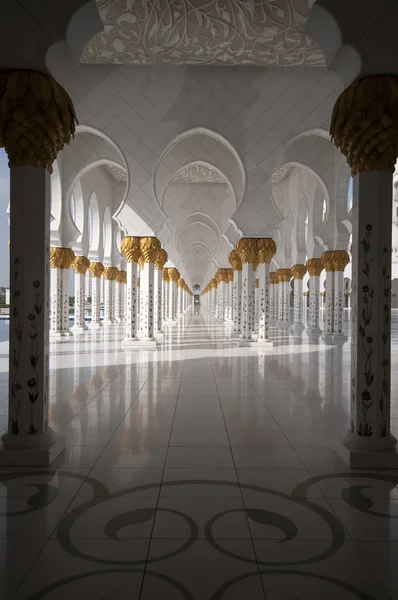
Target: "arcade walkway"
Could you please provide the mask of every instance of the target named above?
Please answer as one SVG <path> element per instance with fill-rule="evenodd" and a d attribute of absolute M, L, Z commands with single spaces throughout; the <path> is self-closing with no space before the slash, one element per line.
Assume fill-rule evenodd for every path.
<path fill-rule="evenodd" d="M 348 469 L 331 448 L 349 423 L 349 342 L 340 347 L 308 344 L 305 338 L 279 339 L 279 345 L 263 351 L 237 346 L 225 326 L 195 309 L 199 313 L 188 312 L 177 325 L 167 330 L 161 352 L 125 352 L 120 349 L 122 330 L 117 326 L 82 338 L 52 343 L 50 422 L 54 428 L 65 430 L 68 448 L 50 468 L 0 469 L 0 599 L 5 600 L 95 600 L 113 598 L 120 600 L 210 600 L 261 600 L 355 600 L 381 600 L 398 598 L 398 471 L 362 472 Z M 6 384 L 1 382 L 1 424 L 5 426 Z M 398 404 L 392 404 L 393 430 L 397 434 Z M 393 399 L 398 387 L 398 375 L 393 371 Z M 393 333 L 393 365 L 396 357 L 396 337 Z"/>

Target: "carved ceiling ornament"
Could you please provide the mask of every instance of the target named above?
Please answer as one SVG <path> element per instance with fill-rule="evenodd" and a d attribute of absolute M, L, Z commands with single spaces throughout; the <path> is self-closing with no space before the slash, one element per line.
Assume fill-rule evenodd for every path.
<path fill-rule="evenodd" d="M 176 174 L 173 178 L 172 182 L 183 183 L 226 183 L 225 178 L 220 175 L 217 171 L 208 166 L 197 164 L 191 164 L 184 167 L 179 171 Z"/>
<path fill-rule="evenodd" d="M 303 64 L 314 66 L 325 66 L 324 57 L 315 43 L 302 33 L 310 10 L 308 0 L 230 0 L 226 2 L 222 0 L 151 0 L 97 0 L 97 4 L 105 30 L 93 38 L 84 49 L 81 59 L 82 63 L 133 64 L 151 64 L 234 65 L 241 64 L 265 66 L 295 66 Z"/>
<path fill-rule="evenodd" d="M 106 165 L 107 170 L 111 177 L 118 182 L 126 182 L 127 180 L 127 175 L 125 169 L 118 167 L 114 165 Z"/>
<path fill-rule="evenodd" d="M 274 170 L 271 175 L 271 180 L 272 184 L 276 184 L 281 182 L 288 174 L 291 168 L 290 166 L 284 165 Z"/>

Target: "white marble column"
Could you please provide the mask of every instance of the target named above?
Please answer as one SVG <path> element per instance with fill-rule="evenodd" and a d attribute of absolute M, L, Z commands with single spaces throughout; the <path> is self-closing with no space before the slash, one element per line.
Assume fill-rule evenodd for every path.
<path fill-rule="evenodd" d="M 90 262 L 85 256 L 76 256 L 72 264 L 75 272 L 75 304 L 74 308 L 75 312 L 74 319 L 74 324 L 72 328 L 72 331 L 77 333 L 86 331 L 87 327 L 85 321 L 85 303 L 86 295 L 85 291 L 86 275 Z"/>
<path fill-rule="evenodd" d="M 257 240 L 257 251 L 258 265 L 257 270 L 259 285 L 258 291 L 259 297 L 259 331 L 258 340 L 259 344 L 266 344 L 270 343 L 268 339 L 268 330 L 270 313 L 269 294 L 269 290 L 270 286 L 269 281 L 269 275 L 270 263 L 276 252 L 276 246 L 274 241 L 270 238 L 261 238 Z"/>
<path fill-rule="evenodd" d="M 278 325 L 284 328 L 290 326 L 290 289 L 291 269 L 279 269 L 277 272 L 279 282 L 278 315 Z"/>
<path fill-rule="evenodd" d="M 128 236 L 122 239 L 120 250 L 127 262 L 127 268 L 126 311 L 126 334 L 123 342 L 123 346 L 136 346 L 137 338 L 137 274 L 138 270 L 137 263 L 140 257 L 141 252 L 140 247 L 140 239 L 137 237 Z"/>
<path fill-rule="evenodd" d="M 158 254 L 154 264 L 155 271 L 154 272 L 154 329 L 155 335 L 159 335 L 163 333 L 163 294 L 163 282 L 162 278 L 163 268 L 168 259 L 167 253 L 162 249 Z"/>
<path fill-rule="evenodd" d="M 51 277 L 50 295 L 51 293 L 50 308 L 50 335 L 53 337 L 61 337 L 70 336 L 71 332 L 69 326 L 69 270 L 75 257 L 73 251 L 69 248 L 50 248 L 50 255 Z"/>
<path fill-rule="evenodd" d="M 354 178 L 352 280 L 351 339 L 351 427 L 344 437 L 344 452 L 339 454 L 353 467 L 380 468 L 398 467 L 398 456 L 394 448 L 397 441 L 390 431 L 391 375 L 391 259 L 392 237 L 392 173 L 374 171 L 361 173 Z"/>
<path fill-rule="evenodd" d="M 305 265 L 301 264 L 296 264 L 292 266 L 291 271 L 294 278 L 294 307 L 293 330 L 296 333 L 301 333 L 305 329 L 304 316 L 305 315 L 304 308 L 303 285 L 303 278 L 306 273 L 307 269 Z"/>
<path fill-rule="evenodd" d="M 164 324 L 167 322 L 169 313 L 169 282 L 168 269 L 163 267 L 162 276 L 162 316 L 163 314 L 162 321 L 162 327 L 164 327 Z"/>
<path fill-rule="evenodd" d="M 119 277 L 120 293 L 119 297 L 120 307 L 119 311 L 120 317 L 120 322 L 126 322 L 126 291 L 127 275 L 126 271 L 122 270 L 123 271 L 119 271 Z"/>
<path fill-rule="evenodd" d="M 180 277 L 179 271 L 173 267 L 168 269 L 169 273 L 169 320 L 172 322 L 176 321 L 177 317 L 177 282 Z"/>
<path fill-rule="evenodd" d="M 184 293 L 184 280 L 180 277 L 177 283 L 177 316 L 180 317 L 183 315 L 184 311 L 183 301 Z"/>
<path fill-rule="evenodd" d="M 95 329 L 102 326 L 101 317 L 101 276 L 104 270 L 103 264 L 98 262 L 90 262 L 89 271 L 92 277 L 92 282 L 91 286 L 92 290 L 91 321 L 91 328 Z"/>
<path fill-rule="evenodd" d="M 212 279 L 211 300 L 211 312 L 213 316 L 216 316 L 217 306 L 217 282 L 215 278 Z"/>
<path fill-rule="evenodd" d="M 49 256 L 51 185 L 49 171 L 39 167 L 12 167 L 10 171 L 10 316 L 9 339 L 9 394 L 8 431 L 1 437 L 3 444 L 0 450 L 0 465 L 49 465 L 64 448 L 64 436 L 53 432 L 48 423 L 49 393 L 49 341 L 48 337 L 49 317 Z"/>
<path fill-rule="evenodd" d="M 334 311 L 333 316 L 334 320 L 333 327 L 333 335 L 334 339 L 341 338 L 346 338 L 343 332 L 343 319 L 344 297 L 344 269 L 350 261 L 348 252 L 343 250 L 332 251 L 332 260 L 334 271 Z"/>
<path fill-rule="evenodd" d="M 255 271 L 257 264 L 257 240 L 254 238 L 242 238 L 238 241 L 236 249 L 242 264 L 242 299 L 241 336 L 242 343 L 252 342 L 253 338 L 252 335 L 253 329 L 255 290 Z"/>
<path fill-rule="evenodd" d="M 108 325 L 116 323 L 116 315 L 115 317 L 116 310 L 115 285 L 119 270 L 115 267 L 105 267 L 104 271 L 105 287 L 105 291 L 104 324 Z"/>
<path fill-rule="evenodd" d="M 277 284 L 278 304 L 278 318 L 277 322 L 278 326 L 282 326 L 284 321 L 284 283 L 282 277 L 282 268 L 277 271 L 278 285 Z"/>
<path fill-rule="evenodd" d="M 306 266 L 310 277 L 309 282 L 309 319 L 307 331 L 311 334 L 312 333 L 316 334 L 321 332 L 320 325 L 320 276 L 324 267 L 321 258 L 312 258 L 307 261 Z"/>
<path fill-rule="evenodd" d="M 254 294 L 254 310 L 253 329 L 253 333 L 257 334 L 258 336 L 259 326 L 259 280 L 256 276 L 258 273 L 256 269 L 255 279 Z"/>
<path fill-rule="evenodd" d="M 140 267 L 141 271 L 140 276 L 140 330 L 139 339 L 142 344 L 156 345 L 156 340 L 154 336 L 154 273 L 155 269 L 154 264 L 161 249 L 160 241 L 155 237 L 142 237 L 140 240 L 141 258 Z"/>
<path fill-rule="evenodd" d="M 270 294 L 270 323 L 276 324 L 278 316 L 278 281 L 276 272 L 269 272 Z"/>
<path fill-rule="evenodd" d="M 334 285 L 335 281 L 334 274 L 334 268 L 332 260 L 332 251 L 325 251 L 322 255 L 322 262 L 326 272 L 326 303 L 324 327 L 324 335 L 328 337 L 333 334 L 334 328 Z"/>
<path fill-rule="evenodd" d="M 232 251 L 237 255 L 234 255 L 233 260 L 229 259 L 233 267 L 233 326 L 232 333 L 235 335 L 240 335 L 241 331 L 241 326 L 242 306 L 241 302 L 242 286 L 242 264 L 238 255 L 236 251 Z"/>

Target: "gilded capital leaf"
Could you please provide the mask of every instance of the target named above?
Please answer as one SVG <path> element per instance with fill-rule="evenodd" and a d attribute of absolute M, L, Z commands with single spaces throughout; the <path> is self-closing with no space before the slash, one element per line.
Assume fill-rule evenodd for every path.
<path fill-rule="evenodd" d="M 269 284 L 273 284 L 278 283 L 278 280 L 276 272 L 270 272 L 269 275 Z"/>
<path fill-rule="evenodd" d="M 180 277 L 177 281 L 177 286 L 181 288 L 185 287 L 184 286 L 184 282 L 185 283 L 183 279 Z"/>
<path fill-rule="evenodd" d="M 312 258 L 307 261 L 306 266 L 310 277 L 319 276 L 320 276 L 322 271 L 324 268 L 324 266 L 321 258 Z"/>
<path fill-rule="evenodd" d="M 169 276 L 169 269 L 167 268 L 163 268 L 162 275 L 162 280 L 167 283 L 170 281 Z"/>
<path fill-rule="evenodd" d="M 229 254 L 228 258 L 233 270 L 237 271 L 241 271 L 242 269 L 242 262 L 237 251 L 238 250 L 232 250 Z"/>
<path fill-rule="evenodd" d="M 161 249 L 157 254 L 156 258 L 154 262 L 154 268 L 157 270 L 162 270 L 168 259 L 168 255 L 167 252 L 163 249 Z"/>
<path fill-rule="evenodd" d="M 257 238 L 242 238 L 238 241 L 236 249 L 241 260 L 242 264 L 250 264 L 253 266 L 253 270 L 257 265 Z"/>
<path fill-rule="evenodd" d="M 161 245 L 159 240 L 155 237 L 142 237 L 140 240 L 140 244 L 141 256 L 144 263 L 154 263 L 158 254 L 161 249 Z"/>
<path fill-rule="evenodd" d="M 105 280 L 116 281 L 118 276 L 119 270 L 118 268 L 114 267 L 105 267 L 103 273 Z"/>
<path fill-rule="evenodd" d="M 90 263 L 89 259 L 83 256 L 76 256 L 72 264 L 73 267 L 76 274 L 86 274 L 87 271 L 90 265 Z"/>
<path fill-rule="evenodd" d="M 51 268 L 69 269 L 71 266 L 75 258 L 74 252 L 69 248 L 58 248 L 50 247 L 50 264 Z"/>
<path fill-rule="evenodd" d="M 305 265 L 301 264 L 296 264 L 291 267 L 291 273 L 294 279 L 297 280 L 302 280 L 307 271 L 307 267 Z"/>
<path fill-rule="evenodd" d="M 259 264 L 269 264 L 276 252 L 276 244 L 272 238 L 258 238 L 257 241 L 257 258 Z"/>
<path fill-rule="evenodd" d="M 172 267 L 173 268 L 169 268 L 169 279 L 170 281 L 177 282 L 180 277 L 180 273 L 179 272 L 176 268 Z"/>
<path fill-rule="evenodd" d="M 346 158 L 353 176 L 359 172 L 380 171 L 394 172 L 398 153 L 398 77 L 390 75 L 374 75 L 357 80 L 342 92 L 335 104 L 332 116 L 330 130 L 332 140 Z"/>
<path fill-rule="evenodd" d="M 104 270 L 104 266 L 102 263 L 98 262 L 90 262 L 89 269 L 89 271 L 93 278 L 100 278 Z"/>
<path fill-rule="evenodd" d="M 123 270 L 121 271 L 119 271 L 119 282 L 122 283 L 126 284 L 127 282 L 127 272 Z"/>
<path fill-rule="evenodd" d="M 331 260 L 333 265 L 333 269 L 335 272 L 339 272 L 344 271 L 344 270 L 346 266 L 350 261 L 349 255 L 347 251 L 343 250 L 336 250 L 338 251 L 333 251 L 332 254 Z"/>
<path fill-rule="evenodd" d="M 334 272 L 334 266 L 332 256 L 333 252 L 331 251 L 324 251 L 321 258 L 322 259 L 322 263 L 327 273 L 328 272 Z"/>
<path fill-rule="evenodd" d="M 137 263 L 139 259 L 141 254 L 140 243 L 140 239 L 141 238 L 137 237 L 128 236 L 123 238 L 121 242 L 120 247 L 121 252 L 126 259 L 127 262 L 133 262 Z"/>

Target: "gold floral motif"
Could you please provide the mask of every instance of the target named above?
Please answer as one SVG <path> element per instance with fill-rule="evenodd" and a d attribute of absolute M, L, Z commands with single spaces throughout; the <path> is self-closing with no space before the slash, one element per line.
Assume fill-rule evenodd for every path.
<path fill-rule="evenodd" d="M 234 269 L 228 269 L 229 282 L 233 282 L 234 276 Z"/>
<path fill-rule="evenodd" d="M 169 268 L 169 277 L 170 281 L 177 282 L 180 277 L 180 274 L 177 268 L 171 267 L 173 268 Z"/>
<path fill-rule="evenodd" d="M 118 276 L 119 270 L 117 267 L 105 267 L 104 270 L 103 275 L 106 281 L 107 280 L 112 281 L 116 281 Z"/>
<path fill-rule="evenodd" d="M 126 258 L 127 262 L 132 262 L 137 263 L 139 259 L 141 254 L 140 243 L 140 237 L 134 237 L 128 236 L 123 238 L 120 245 L 120 250 L 124 257 Z"/>
<path fill-rule="evenodd" d="M 119 271 L 119 282 L 122 283 L 126 284 L 127 282 L 127 272 L 123 270 L 121 271 Z"/>
<path fill-rule="evenodd" d="M 157 270 L 162 270 L 168 259 L 168 255 L 166 251 L 162 248 L 158 253 L 154 262 L 154 268 Z"/>
<path fill-rule="evenodd" d="M 307 271 L 307 267 L 305 265 L 301 264 L 296 264 L 291 267 L 291 273 L 293 276 L 295 280 L 302 280 Z"/>
<path fill-rule="evenodd" d="M 398 153 L 398 77 L 389 75 L 374 75 L 356 81 L 343 91 L 335 103 L 331 121 L 330 132 L 332 140 L 345 156 L 350 167 L 353 176 L 359 172 L 380 171 L 394 172 Z"/>
<path fill-rule="evenodd" d="M 76 256 L 72 264 L 72 268 L 73 267 L 76 274 L 86 274 L 87 271 L 90 265 L 90 263 L 89 259 L 83 256 Z"/>
<path fill-rule="evenodd" d="M 326 272 L 334 272 L 334 266 L 332 257 L 333 253 L 333 251 L 324 251 L 322 255 L 321 260 Z"/>
<path fill-rule="evenodd" d="M 140 278 L 137 278 L 137 288 L 140 288 Z"/>
<path fill-rule="evenodd" d="M 242 264 L 251 264 L 254 271 L 257 261 L 257 238 L 241 238 L 237 243 L 236 249 L 239 256 L 241 260 Z"/>
<path fill-rule="evenodd" d="M 242 262 L 237 251 L 236 250 L 232 250 L 229 254 L 228 259 L 234 271 L 241 271 L 242 269 Z"/>
<path fill-rule="evenodd" d="M 343 250 L 339 250 L 337 251 L 333 251 L 332 254 L 331 260 L 333 265 L 333 269 L 335 272 L 339 272 L 344 271 L 344 270 L 346 266 L 350 261 L 349 255 L 347 251 Z"/>
<path fill-rule="evenodd" d="M 278 279 L 277 274 L 276 272 L 270 272 L 269 275 L 269 284 L 274 284 L 278 283 Z"/>
<path fill-rule="evenodd" d="M 258 238 L 257 241 L 257 256 L 259 264 L 269 264 L 276 252 L 276 244 L 272 238 Z"/>
<path fill-rule="evenodd" d="M 100 278 L 104 270 L 104 266 L 102 263 L 98 262 L 90 262 L 89 269 L 89 271 L 93 278 Z"/>
<path fill-rule="evenodd" d="M 180 277 L 177 281 L 177 286 L 181 288 L 184 288 L 184 284 L 185 284 L 184 280 Z"/>
<path fill-rule="evenodd" d="M 278 281 L 281 282 L 289 282 L 292 276 L 291 269 L 280 269 L 275 273 L 277 273 Z"/>
<path fill-rule="evenodd" d="M 168 282 L 170 281 L 169 276 L 169 269 L 167 268 L 163 268 L 162 274 L 162 278 L 163 282 L 169 283 Z"/>
<path fill-rule="evenodd" d="M 75 258 L 74 252 L 69 248 L 60 248 L 50 247 L 50 264 L 51 268 L 55 268 L 68 269 L 70 268 Z"/>
<path fill-rule="evenodd" d="M 228 283 L 229 279 L 229 269 L 225 268 L 219 268 L 216 273 L 215 277 L 218 283 L 222 282 L 227 283 Z"/>
<path fill-rule="evenodd" d="M 258 289 L 259 289 L 259 279 L 257 279 L 259 278 L 255 279 L 255 288 Z"/>
<path fill-rule="evenodd" d="M 319 276 L 320 276 L 322 271 L 324 268 L 324 266 L 321 258 L 312 258 L 307 261 L 306 266 L 310 277 Z"/>
<path fill-rule="evenodd" d="M 216 278 L 213 278 L 211 281 L 211 285 L 212 289 L 216 289 L 218 287 L 218 283 Z"/>
<path fill-rule="evenodd" d="M 141 260 L 145 263 L 154 263 L 161 248 L 161 244 L 159 240 L 155 237 L 142 237 L 140 240 Z"/>
<path fill-rule="evenodd" d="M 74 134 L 77 121 L 72 101 L 66 91 L 51 77 L 38 72 L 25 70 L 2 70 L 0 74 L 0 147 L 4 147 L 7 153 L 10 167 L 29 166 L 45 168 L 52 174 L 52 164 L 65 144 L 69 143 Z"/>

